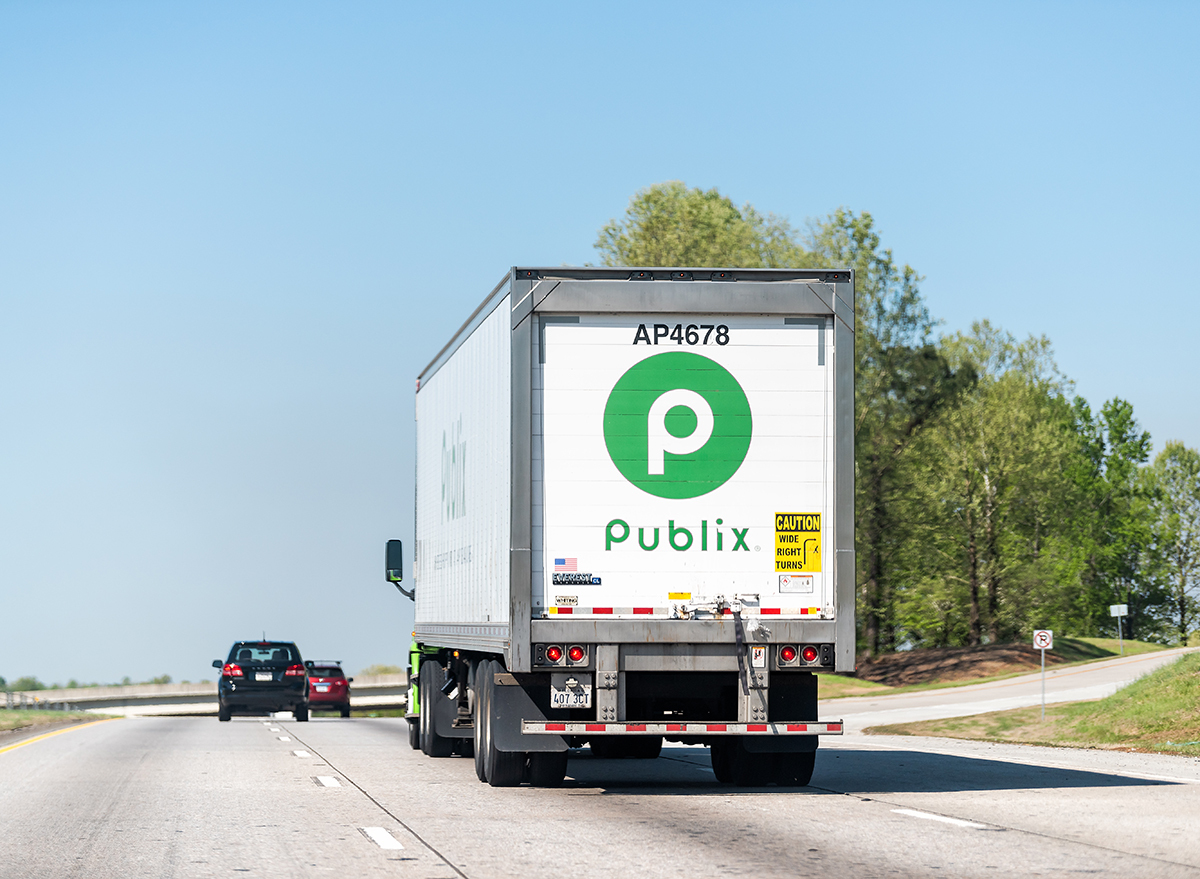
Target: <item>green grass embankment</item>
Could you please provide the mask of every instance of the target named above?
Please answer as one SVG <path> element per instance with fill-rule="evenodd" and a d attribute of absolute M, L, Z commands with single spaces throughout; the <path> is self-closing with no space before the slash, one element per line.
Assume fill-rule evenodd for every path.
<path fill-rule="evenodd" d="M 1101 701 L 1047 705 L 1044 722 L 1038 706 L 966 717 L 873 727 L 866 732 L 876 734 L 934 736 L 988 741 L 1070 747 L 1147 751 L 1200 756 L 1200 654 L 1187 654 L 1178 661 L 1157 670 Z"/>
<path fill-rule="evenodd" d="M 15 710 L 0 710 L 0 732 L 34 726 L 52 724 L 67 721 L 85 721 L 104 719 L 105 715 L 81 711 Z"/>

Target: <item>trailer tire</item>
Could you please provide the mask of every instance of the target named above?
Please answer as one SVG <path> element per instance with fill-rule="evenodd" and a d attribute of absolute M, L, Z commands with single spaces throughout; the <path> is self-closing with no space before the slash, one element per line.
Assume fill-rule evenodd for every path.
<path fill-rule="evenodd" d="M 442 682 L 437 680 L 440 667 L 434 660 L 422 664 L 420 675 L 419 697 L 420 701 L 421 750 L 430 758 L 444 758 L 452 756 L 454 741 L 437 734 L 434 728 L 434 710 L 433 701 L 439 693 L 439 689 Z"/>
<path fill-rule="evenodd" d="M 474 675 L 474 761 L 476 775 L 480 782 L 487 782 L 486 764 L 487 748 L 486 736 L 487 732 L 486 716 L 489 710 L 489 696 L 486 684 L 491 675 L 491 661 L 485 660 L 477 664 Z"/>
<path fill-rule="evenodd" d="M 735 737 L 732 744 L 729 763 L 731 780 L 734 785 L 754 787 L 767 785 L 771 780 L 774 773 L 777 755 L 773 753 L 759 753 L 747 751 L 739 736 Z"/>
<path fill-rule="evenodd" d="M 408 739 L 411 750 L 421 750 L 420 739 L 420 725 L 418 716 L 408 721 Z"/>
<path fill-rule="evenodd" d="M 804 753 L 789 753 L 777 755 L 777 781 L 780 785 L 805 786 L 809 784 L 814 770 L 816 751 Z"/>
<path fill-rule="evenodd" d="M 717 781 L 723 784 L 732 784 L 731 758 L 733 741 L 726 739 L 718 739 L 711 742 L 710 749 L 710 757 L 712 769 Z"/>
<path fill-rule="evenodd" d="M 522 752 L 507 752 L 498 750 L 495 746 L 492 728 L 494 717 L 494 707 L 492 695 L 494 688 L 493 672 L 500 667 L 498 663 L 489 662 L 485 668 L 486 708 L 484 715 L 487 731 L 485 735 L 486 742 L 485 769 L 488 782 L 492 787 L 510 787 L 520 785 L 524 779 L 525 768 L 528 755 Z"/>
<path fill-rule="evenodd" d="M 529 775 L 531 785 L 540 788 L 551 788 L 561 786 L 565 778 L 568 759 L 568 751 L 560 752 L 536 752 L 530 754 L 529 763 L 530 770 Z"/>

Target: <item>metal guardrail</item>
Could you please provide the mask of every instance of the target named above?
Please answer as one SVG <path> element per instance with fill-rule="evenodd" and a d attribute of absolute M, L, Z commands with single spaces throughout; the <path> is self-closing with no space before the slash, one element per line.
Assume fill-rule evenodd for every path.
<path fill-rule="evenodd" d="M 217 686 L 214 681 L 186 684 L 155 684 L 91 687 L 6 693 L 4 708 L 22 708 L 50 710 L 50 706 L 65 706 L 60 710 L 79 710 L 100 713 L 135 715 L 204 715 L 217 713 Z M 406 706 L 409 676 L 402 674 L 356 676 L 351 686 L 351 708 L 390 708 Z"/>
<path fill-rule="evenodd" d="M 78 705 L 61 700 L 52 700 L 35 696 L 28 692 L 9 692 L 5 691 L 3 708 L 7 710 L 43 710 L 74 711 L 81 710 Z"/>

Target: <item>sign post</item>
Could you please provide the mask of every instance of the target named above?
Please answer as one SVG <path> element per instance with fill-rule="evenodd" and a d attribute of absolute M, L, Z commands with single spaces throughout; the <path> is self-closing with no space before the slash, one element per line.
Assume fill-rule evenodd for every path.
<path fill-rule="evenodd" d="M 1128 608 L 1127 604 L 1110 605 L 1110 615 L 1116 618 L 1117 622 L 1120 650 L 1121 655 L 1123 655 L 1123 627 L 1121 618 L 1128 615 Z"/>
<path fill-rule="evenodd" d="M 1041 651 L 1042 705 L 1042 711 L 1041 715 L 1043 722 L 1045 718 L 1045 657 L 1046 649 L 1053 649 L 1053 634 L 1052 630 L 1036 630 L 1033 636 L 1033 646 Z"/>

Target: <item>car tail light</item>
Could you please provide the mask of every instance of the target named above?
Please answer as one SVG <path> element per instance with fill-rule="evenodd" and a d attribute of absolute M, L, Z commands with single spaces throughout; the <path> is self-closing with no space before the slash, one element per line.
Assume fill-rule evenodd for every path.
<path fill-rule="evenodd" d="M 240 666 L 232 663 L 226 663 L 222 670 L 222 676 L 231 677 L 240 677 L 244 676 L 244 673 Z"/>
<path fill-rule="evenodd" d="M 301 664 L 293 664 L 288 667 L 285 672 L 285 676 L 303 676 L 305 673 L 305 667 Z"/>
<path fill-rule="evenodd" d="M 556 645 L 553 645 L 546 648 L 546 657 L 548 661 L 556 663 L 562 660 L 563 654 L 562 648 Z"/>
<path fill-rule="evenodd" d="M 818 651 L 816 647 L 809 645 L 803 648 L 802 653 L 802 657 L 805 662 L 810 663 L 815 662 L 818 656 Z"/>
<path fill-rule="evenodd" d="M 575 645 L 570 647 L 568 651 L 568 657 L 571 662 L 580 662 L 585 658 L 586 653 L 582 646 Z"/>
<path fill-rule="evenodd" d="M 795 647 L 789 645 L 781 648 L 779 654 L 781 661 L 788 663 L 795 661 L 797 655 L 797 651 Z"/>

